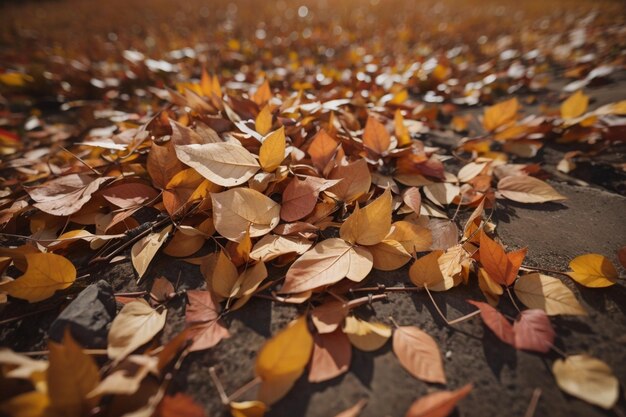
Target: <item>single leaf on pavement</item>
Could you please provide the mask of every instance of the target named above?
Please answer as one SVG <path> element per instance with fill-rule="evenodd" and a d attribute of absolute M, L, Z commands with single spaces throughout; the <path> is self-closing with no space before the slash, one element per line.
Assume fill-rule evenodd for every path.
<path fill-rule="evenodd" d="M 405 415 L 405 417 L 446 417 L 451 413 L 456 406 L 457 403 L 469 394 L 473 387 L 470 383 L 457 390 L 453 391 L 443 391 L 432 393 L 420 398 L 413 403 Z"/>
<path fill-rule="evenodd" d="M 554 362 L 552 369 L 559 387 L 567 393 L 580 399 L 608 410 L 612 408 L 616 403 L 620 395 L 619 388 L 619 382 L 608 365 L 602 361 L 585 354 L 569 356 L 564 359 L 559 359 Z"/>
<path fill-rule="evenodd" d="M 498 183 L 497 188 L 500 193 L 505 197 L 511 200 L 522 203 L 542 203 L 552 201 L 561 201 L 568 198 L 557 192 L 551 185 L 537 178 L 526 175 L 514 175 L 502 178 Z"/>
<path fill-rule="evenodd" d="M 323 382 L 334 378 L 348 371 L 352 354 L 352 348 L 349 340 L 341 329 L 336 329 L 333 333 L 320 334 L 314 335 L 314 344 L 308 378 L 308 382 Z"/>
<path fill-rule="evenodd" d="M 89 413 L 91 408 L 98 404 L 98 398 L 87 399 L 87 394 L 97 386 L 100 380 L 98 367 L 93 359 L 82 351 L 81 347 L 74 341 L 69 331 L 66 330 L 62 345 L 54 342 L 49 342 L 49 365 L 47 373 L 47 384 L 50 401 L 50 408 L 60 415 L 71 417 L 79 417 Z"/>
<path fill-rule="evenodd" d="M 528 308 L 535 309 L 542 309 L 549 315 L 567 314 L 574 315 L 586 315 L 587 313 L 575 296 L 573 292 L 558 279 L 538 273 L 522 275 L 516 282 L 514 288 L 517 296 Z"/>
<path fill-rule="evenodd" d="M 387 235 L 391 229 L 392 199 L 391 193 L 388 188 L 382 195 L 368 205 L 361 209 L 356 206 L 354 211 L 345 221 L 341 226 L 340 231 L 341 238 L 348 242 L 363 245 L 374 245 L 382 241 Z"/>
<path fill-rule="evenodd" d="M 619 276 L 615 267 L 605 256 L 598 254 L 585 254 L 575 258 L 570 262 L 569 266 L 572 271 L 567 273 L 573 280 L 586 287 L 597 288 L 609 287 L 615 284 Z"/>
<path fill-rule="evenodd" d="M 179 160 L 190 167 L 193 168 L 204 177 L 215 184 L 230 187 L 243 184 L 255 174 L 259 168 L 259 164 L 252 154 L 243 146 L 231 143 L 221 142 L 223 143 L 207 143 L 201 144 L 179 145 L 175 146 L 176 154 Z"/>
<path fill-rule="evenodd" d="M 35 253 L 24 255 L 27 263 L 27 269 L 25 273 L 15 280 L 0 285 L 0 291 L 3 291 L 14 297 L 24 299 L 30 302 L 36 302 L 41 301 L 50 297 L 58 290 L 67 288 L 72 285 L 76 278 L 76 270 L 72 263 L 62 256 L 50 253 Z"/>
<path fill-rule="evenodd" d="M 281 128 L 273 132 L 263 139 L 263 141 L 259 151 L 259 162 L 264 171 L 269 172 L 274 172 L 285 158 L 286 139 L 283 126 Z"/>
<path fill-rule="evenodd" d="M 160 311 L 155 310 L 143 299 L 138 299 L 125 305 L 112 322 L 108 337 L 108 346 L 107 351 L 109 358 L 119 361 L 141 346 L 148 342 L 164 327 L 167 311 L 165 308 Z"/>
<path fill-rule="evenodd" d="M 515 348 L 520 349 L 529 350 L 544 353 L 548 352 L 551 348 L 553 344 L 555 336 L 555 332 L 551 325 L 549 318 L 543 310 L 537 309 L 529 309 L 521 312 L 519 318 L 513 323 L 513 329 L 515 336 Z"/>
<path fill-rule="evenodd" d="M 131 257 L 132 263 L 140 280 L 146 272 L 150 263 L 167 238 L 172 228 L 171 224 L 159 232 L 155 233 L 151 233 L 138 241 L 134 244 L 131 250 Z"/>
<path fill-rule="evenodd" d="M 393 339 L 393 350 L 402 365 L 410 374 L 419 379 L 427 382 L 440 383 L 446 384 L 446 381 L 442 359 L 438 346 L 434 339 L 426 333 L 414 326 L 401 326 L 394 330 Z"/>
<path fill-rule="evenodd" d="M 247 188 L 235 188 L 219 193 L 211 193 L 213 208 L 213 217 L 215 228 L 223 237 L 237 242 L 244 238 L 248 230 L 251 237 L 258 237 L 266 234 L 279 224 L 280 205 L 260 192 Z"/>
<path fill-rule="evenodd" d="M 392 332 L 391 328 L 381 323 L 372 323 L 349 316 L 345 320 L 343 331 L 348 337 L 352 345 L 363 351 L 373 351 L 377 350 L 383 346 L 391 336 Z"/>

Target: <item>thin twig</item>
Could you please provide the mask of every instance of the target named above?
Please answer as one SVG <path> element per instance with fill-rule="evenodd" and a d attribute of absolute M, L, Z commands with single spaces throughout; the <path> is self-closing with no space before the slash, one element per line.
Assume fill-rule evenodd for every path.
<path fill-rule="evenodd" d="M 533 391 L 531 399 L 525 414 L 524 413 L 524 417 L 533 417 L 535 413 L 538 403 L 542 393 L 542 390 L 539 388 L 535 388 L 535 390 Z"/>
<path fill-rule="evenodd" d="M 350 293 L 363 292 L 378 292 L 376 291 L 385 292 L 419 292 L 423 290 L 423 288 L 417 287 L 388 287 L 383 284 L 379 284 L 375 287 L 365 287 L 350 289 Z"/>
<path fill-rule="evenodd" d="M 520 268 L 521 269 L 523 269 L 537 271 L 550 273 L 557 274 L 570 277 L 567 273 L 568 272 L 554 270 L 545 268 L 531 266 L 522 264 Z"/>
<path fill-rule="evenodd" d="M 453 325 L 459 323 L 477 315 L 480 313 L 480 310 L 476 310 L 470 313 L 456 319 L 449 321 L 442 312 L 435 301 L 426 285 L 424 288 L 428 295 L 436 310 L 442 319 L 445 321 L 447 325 Z"/>
<path fill-rule="evenodd" d="M 102 176 L 103 174 L 91 166 L 85 161 L 77 155 L 73 153 L 61 145 L 57 145 L 63 150 L 68 153 L 84 165 L 97 175 Z"/>
<path fill-rule="evenodd" d="M 519 313 L 521 311 L 514 299 L 512 294 L 510 290 L 510 287 L 506 287 L 506 290 L 509 297 L 513 305 Z"/>
<path fill-rule="evenodd" d="M 238 389 L 227 398 L 228 402 L 226 403 L 229 403 L 235 400 L 256 386 L 262 382 L 261 378 L 257 376 L 243 386 Z"/>
<path fill-rule="evenodd" d="M 216 372 L 215 367 L 210 367 L 209 370 L 209 374 L 214 384 L 215 385 L 221 400 L 222 404 L 226 405 L 229 403 L 229 399 L 227 394 L 226 393 Z"/>

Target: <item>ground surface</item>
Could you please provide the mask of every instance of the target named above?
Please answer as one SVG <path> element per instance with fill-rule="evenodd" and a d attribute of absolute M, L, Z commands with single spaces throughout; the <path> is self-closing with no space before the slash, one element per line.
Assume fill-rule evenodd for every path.
<path fill-rule="evenodd" d="M 550 369 L 553 361 L 559 357 L 556 353 L 541 355 L 516 350 L 498 340 L 477 317 L 451 327 L 442 321 L 425 293 L 415 293 L 391 293 L 388 300 L 359 308 L 358 315 L 390 324 L 390 316 L 401 325 L 414 325 L 424 330 L 436 340 L 444 356 L 444 364 L 449 387 L 459 387 L 469 382 L 474 384 L 474 391 L 458 405 L 457 415 L 471 417 L 504 416 L 523 416 L 535 388 L 542 390 L 535 417 L 575 416 L 586 417 L 618 415 L 573 398 L 559 390 Z M 538 156 L 525 162 L 542 162 L 546 171 L 554 174 L 549 183 L 568 199 L 564 202 L 527 205 L 499 199 L 492 221 L 497 225 L 498 235 L 510 250 L 528 246 L 527 265 L 566 272 L 570 259 L 585 253 L 602 253 L 618 266 L 616 250 L 626 244 L 626 206 L 624 173 L 615 167 L 624 160 L 623 148 L 592 160 L 570 175 L 559 174 L 554 167 L 570 147 L 550 144 Z M 400 366 L 389 344 L 372 354 L 354 349 L 349 372 L 328 382 L 309 385 L 304 374 L 288 395 L 270 408 L 267 417 L 319 417 L 332 416 L 363 398 L 369 399 L 362 417 L 401 416 L 416 398 L 443 387 L 422 382 L 412 377 Z M 226 389 L 233 391 L 252 379 L 255 357 L 263 343 L 296 316 L 301 308 L 254 297 L 243 309 L 225 316 L 231 336 L 210 350 L 191 354 L 184 362 L 169 388 L 169 393 L 184 392 L 205 408 L 207 416 L 227 415 L 208 373 L 209 367 L 215 366 Z M 576 294 L 589 313 L 588 317 L 556 317 L 551 320 L 558 334 L 556 346 L 569 354 L 586 352 L 608 363 L 622 384 L 626 381 L 626 289 L 623 282 L 606 289 L 588 289 L 560 277 Z M 203 286 L 203 279 L 196 266 L 165 256 L 158 256 L 152 265 L 144 284 L 136 286 L 133 265 L 127 260 L 96 270 L 91 278 L 109 281 L 117 293 L 146 289 L 155 276 L 164 276 L 174 283 L 182 275 L 180 290 Z M 55 309 L 0 326 L 0 345 L 21 352 L 46 349 L 47 330 L 59 312 Z M 478 285 L 474 282 L 433 296 L 448 320 L 475 310 L 465 299 L 482 299 Z M 611 84 L 588 88 L 586 92 L 593 100 L 592 107 L 625 99 L 626 77 L 623 71 L 612 75 Z M 372 272 L 362 285 L 384 284 L 388 286 L 409 284 L 408 265 L 393 272 Z M 184 327 L 184 303 L 179 300 L 170 303 L 167 324 L 160 338 L 167 341 Z M 439 136 L 435 133 L 422 138 L 426 144 L 454 147 L 463 135 Z M 0 309 L 0 319 L 15 316 L 15 311 L 27 311 L 26 305 L 17 305 L 16 310 Z M 513 306 L 504 298 L 501 309 L 514 315 Z M 623 384 L 617 410 L 626 410 Z M 550 91 L 557 92 L 566 82 L 557 78 Z M 465 111 L 469 114 L 482 114 L 483 106 Z M 524 111 L 533 112 L 537 107 L 529 106 Z M 285 270 L 272 270 L 278 277 Z M 579 180 L 587 182 L 587 186 L 575 184 Z M 463 210 L 461 219 L 470 212 Z"/>

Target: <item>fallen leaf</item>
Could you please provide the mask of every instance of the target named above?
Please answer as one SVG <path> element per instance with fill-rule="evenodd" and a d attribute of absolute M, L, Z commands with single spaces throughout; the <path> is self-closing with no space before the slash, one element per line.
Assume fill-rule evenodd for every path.
<path fill-rule="evenodd" d="M 17 395 L 7 400 L 0 403 L 0 412 L 12 417 L 40 417 L 45 415 L 46 409 L 49 409 L 50 403 L 49 397 L 47 393 L 36 391 L 32 391 Z"/>
<path fill-rule="evenodd" d="M 480 258 L 480 262 L 489 275 L 489 277 L 499 284 L 507 286 L 511 285 L 515 281 L 519 269 L 527 252 L 526 248 L 506 253 L 500 244 L 489 238 L 483 230 L 480 237 L 480 248 L 479 252 Z"/>
<path fill-rule="evenodd" d="M 337 150 L 339 143 L 333 138 L 322 128 L 315 136 L 310 144 L 308 151 L 314 166 L 321 172 L 327 165 L 334 155 Z"/>
<path fill-rule="evenodd" d="M 421 195 L 418 187 L 409 187 L 403 192 L 402 196 L 404 203 L 416 213 L 419 214 L 421 206 Z"/>
<path fill-rule="evenodd" d="M 542 203 L 552 201 L 561 201 L 568 198 L 559 193 L 551 186 L 545 182 L 536 178 L 526 175 L 515 175 L 504 177 L 498 182 L 497 189 L 503 196 L 511 200 L 522 203 Z"/>
<path fill-rule="evenodd" d="M 139 240 L 132 246 L 131 253 L 131 258 L 133 266 L 138 274 L 138 278 L 141 279 L 146 272 L 150 263 L 169 235 L 169 233 L 172 229 L 171 224 L 157 233 L 151 233 Z"/>
<path fill-rule="evenodd" d="M 561 105 L 560 109 L 561 117 L 565 119 L 571 119 L 579 117 L 587 111 L 589 101 L 589 97 L 584 94 L 581 89 L 566 99 Z"/>
<path fill-rule="evenodd" d="M 359 282 L 369 273 L 373 265 L 372 256 L 366 249 L 353 246 L 341 239 L 331 238 L 322 241 L 295 261 L 286 273 L 285 284 L 279 293 L 298 293 L 336 283 L 345 277 L 353 281 Z"/>
<path fill-rule="evenodd" d="M 213 217 L 215 228 L 223 237 L 237 242 L 243 238 L 248 230 L 251 237 L 258 237 L 266 234 L 279 224 L 280 205 L 260 192 L 247 188 L 235 188 L 219 193 L 210 193 L 213 205 Z"/>
<path fill-rule="evenodd" d="M 317 330 L 321 334 L 325 334 L 334 332 L 339 327 L 346 317 L 349 311 L 348 305 L 340 301 L 332 301 L 316 307 L 311 312 L 312 321 Z"/>
<path fill-rule="evenodd" d="M 487 131 L 493 131 L 500 127 L 515 121 L 519 107 L 519 104 L 517 98 L 513 98 L 486 108 L 484 112 L 483 125 Z"/>
<path fill-rule="evenodd" d="M 56 216 L 67 216 L 78 212 L 91 198 L 94 193 L 105 183 L 111 179 L 111 177 L 102 177 L 94 178 L 87 175 L 72 174 L 63 176 L 31 188 L 26 188 L 26 191 L 35 202 L 33 206 L 41 210 L 46 213 Z"/>
<path fill-rule="evenodd" d="M 444 251 L 436 250 L 416 260 L 411 266 L 409 270 L 409 277 L 412 283 L 418 287 L 428 287 L 429 289 L 436 288 L 445 288 L 444 291 L 450 288 L 455 284 L 452 282 L 445 282 L 444 277 L 441 271 L 438 261 L 439 257 L 443 254 Z"/>
<path fill-rule="evenodd" d="M 414 326 L 401 326 L 395 329 L 393 336 L 393 350 L 398 358 L 400 363 L 410 374 L 419 379 L 427 382 L 440 383 L 446 384 L 446 380 L 441 356 L 438 345 L 434 339 L 426 333 Z"/>
<path fill-rule="evenodd" d="M 570 277 L 578 283 L 586 287 L 595 288 L 602 288 L 614 285 L 619 277 L 618 273 L 614 265 L 605 257 L 599 254 L 585 254 L 575 258 L 570 262 L 569 266 L 572 271 L 567 273 Z"/>
<path fill-rule="evenodd" d="M 334 168 L 329 175 L 328 179 L 342 180 L 333 186 L 327 190 L 334 195 L 340 200 L 349 203 L 354 201 L 369 191 L 372 182 L 372 178 L 367 163 L 363 158 L 345 165 L 341 165 Z"/>
<path fill-rule="evenodd" d="M 313 347 L 313 339 L 308 330 L 306 316 L 301 316 L 266 342 L 259 352 L 256 361 L 255 373 L 267 387 L 264 394 L 262 385 L 259 399 L 270 406 L 289 390 L 295 381 L 302 373 L 310 358 Z M 273 391 L 268 389 L 274 384 L 282 389 Z"/>
<path fill-rule="evenodd" d="M 266 104 L 262 109 L 257 116 L 255 120 L 255 127 L 256 131 L 262 135 L 266 135 L 270 130 L 272 126 L 272 114 L 270 108 Z"/>
<path fill-rule="evenodd" d="M 307 176 L 302 180 L 296 177 L 291 180 L 283 192 L 281 209 L 280 214 L 281 218 L 286 221 L 291 222 L 302 219 L 311 213 L 314 209 L 317 202 L 319 193 L 335 185 L 339 181 L 333 180 L 327 180 L 320 178 Z"/>
<path fill-rule="evenodd" d="M 125 305 L 112 322 L 108 337 L 108 344 L 107 351 L 109 358 L 114 359 L 118 362 L 143 345 L 150 341 L 164 326 L 167 313 L 167 309 L 161 309 L 161 311 L 154 310 L 143 298 L 130 302 Z"/>
<path fill-rule="evenodd" d="M 263 402 L 259 401 L 251 401 L 235 402 L 231 401 L 229 404 L 232 417 L 263 417 L 267 410 L 267 406 Z"/>
<path fill-rule="evenodd" d="M 381 155 L 390 148 L 391 138 L 384 125 L 371 115 L 367 119 L 363 134 L 363 145 L 377 154 Z"/>
<path fill-rule="evenodd" d="M 458 186 L 450 183 L 434 183 L 423 186 L 423 189 L 425 194 L 428 199 L 437 205 L 441 207 L 451 204 L 458 195 L 459 195 L 460 189 Z"/>
<path fill-rule="evenodd" d="M 548 317 L 544 311 L 539 309 L 529 309 L 521 312 L 519 318 L 513 323 L 513 329 L 515 336 L 515 348 L 520 349 L 535 351 L 543 353 L 547 353 L 551 348 L 554 342 L 555 334 Z"/>
<path fill-rule="evenodd" d="M 486 326 L 502 341 L 512 346 L 515 346 L 515 335 L 512 324 L 499 312 L 493 307 L 486 303 L 471 300 L 467 300 L 467 302 L 479 308 L 481 317 Z"/>
<path fill-rule="evenodd" d="M 533 273 L 520 276 L 516 282 L 514 287 L 516 296 L 529 308 L 534 309 L 541 309 L 548 315 L 568 314 L 573 315 L 588 315 L 585 310 L 575 297 L 574 293 L 565 286 L 559 279 L 538 273 Z"/>
<path fill-rule="evenodd" d="M 406 221 L 398 221 L 392 224 L 391 232 L 387 235 L 386 240 L 394 240 L 400 243 L 408 253 L 412 254 L 429 250 L 432 244 L 432 233 L 428 228 Z"/>
<path fill-rule="evenodd" d="M 393 271 L 405 265 L 411 258 L 411 254 L 407 252 L 403 245 L 399 242 L 394 240 L 386 239 L 381 242 L 373 246 L 369 246 L 367 250 L 371 253 L 373 260 L 373 268 L 384 271 Z"/>
<path fill-rule="evenodd" d="M 397 109 L 394 115 L 394 129 L 396 137 L 398 142 L 398 146 L 401 147 L 409 145 L 411 142 L 410 133 L 405 125 L 401 110 Z"/>
<path fill-rule="evenodd" d="M 314 383 L 326 381 L 334 378 L 348 371 L 352 354 L 352 350 L 350 342 L 348 338 L 341 329 L 336 329 L 333 333 L 320 334 L 314 335 L 314 344 L 308 378 L 308 381 Z"/>
<path fill-rule="evenodd" d="M 177 393 L 172 396 L 165 396 L 159 405 L 155 417 L 205 417 L 204 408 L 187 395 L 181 393 Z"/>
<path fill-rule="evenodd" d="M 259 151 L 259 162 L 264 171 L 269 172 L 274 172 L 285 158 L 285 154 L 286 140 L 283 126 L 281 128 L 273 132 L 262 140 L 263 141 Z"/>
<path fill-rule="evenodd" d="M 14 297 L 24 299 L 30 302 L 36 302 L 41 301 L 50 297 L 58 290 L 65 289 L 72 285 L 76 278 L 76 270 L 72 263 L 62 256 L 50 253 L 34 253 L 24 255 L 27 263 L 27 269 L 25 273 L 17 279 L 0 285 L 0 291 L 3 291 Z"/>
<path fill-rule="evenodd" d="M 132 208 L 138 206 L 155 199 L 158 197 L 158 192 L 152 187 L 140 182 L 124 182 L 119 184 L 117 183 L 104 189 L 100 194 L 102 195 L 104 199 L 118 207 L 126 209 Z"/>
<path fill-rule="evenodd" d="M 276 258 L 282 255 L 293 253 L 300 255 L 311 249 L 312 242 L 304 238 L 287 236 L 282 236 L 269 234 L 264 236 L 255 244 L 250 253 L 250 258 L 267 262 Z"/>
<path fill-rule="evenodd" d="M 210 290 L 216 294 L 224 298 L 229 298 L 232 289 L 239 276 L 236 266 L 233 263 L 227 256 L 225 251 L 219 251 L 219 252 L 211 254 L 205 259 L 203 261 L 201 265 L 201 271 Z"/>
<path fill-rule="evenodd" d="M 358 417 L 361 412 L 365 407 L 367 404 L 367 399 L 361 399 L 355 404 L 351 407 L 343 411 L 336 415 L 334 416 L 337 417 Z"/>
<path fill-rule="evenodd" d="M 343 327 L 343 331 L 348 337 L 352 345 L 363 351 L 373 351 L 377 350 L 383 346 L 391 336 L 392 332 L 391 328 L 381 323 L 372 323 L 358 319 L 352 316 L 348 316 Z"/>
<path fill-rule="evenodd" d="M 223 142 L 221 143 L 211 143 L 184 145 L 176 145 L 175 149 L 178 159 L 186 165 L 193 168 L 205 178 L 214 183 L 223 186 L 230 187 L 243 184 L 251 178 L 259 169 L 259 164 L 252 154 L 245 147 L 236 144 Z"/>
<path fill-rule="evenodd" d="M 458 402 L 468 395 L 473 387 L 471 383 L 457 390 L 453 391 L 443 391 L 432 393 L 420 398 L 413 403 L 405 415 L 405 417 L 446 417 L 452 412 Z"/>
<path fill-rule="evenodd" d="M 608 365 L 602 361 L 585 354 L 569 356 L 564 359 L 557 359 L 553 365 L 552 370 L 558 385 L 565 392 L 580 399 L 608 410 L 614 407 L 620 395 L 619 388 L 619 382 Z"/>
<path fill-rule="evenodd" d="M 386 237 L 389 232 L 391 227 L 392 201 L 391 192 L 387 189 L 382 195 L 368 205 L 361 209 L 357 205 L 353 213 L 345 220 L 340 229 L 340 237 L 348 242 L 363 245 L 374 245 L 380 242 Z"/>
<path fill-rule="evenodd" d="M 74 340 L 67 329 L 61 345 L 54 342 L 49 342 L 49 365 L 47 373 L 47 384 L 50 401 L 50 408 L 60 415 L 71 417 L 80 417 L 90 412 L 93 407 L 97 405 L 99 398 L 88 399 L 86 395 L 97 386 L 100 380 L 98 368 L 95 361 L 88 355 L 83 352 L 81 347 Z"/>

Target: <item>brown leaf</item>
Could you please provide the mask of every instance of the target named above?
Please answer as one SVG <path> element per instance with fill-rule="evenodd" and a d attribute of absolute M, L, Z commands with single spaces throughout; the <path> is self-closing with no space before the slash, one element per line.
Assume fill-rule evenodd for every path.
<path fill-rule="evenodd" d="M 313 383 L 327 381 L 347 372 L 351 361 L 352 351 L 350 341 L 341 329 L 336 329 L 333 333 L 320 334 L 314 335 L 314 344 L 309 374 L 308 381 Z"/>
<path fill-rule="evenodd" d="M 155 417 L 205 417 L 204 408 L 197 403 L 190 397 L 181 393 L 177 393 L 172 396 L 165 396 L 161 402 L 156 412 Z"/>
<path fill-rule="evenodd" d="M 515 346 L 515 335 L 512 324 L 499 312 L 493 307 L 486 303 L 470 300 L 466 301 L 480 309 L 480 314 L 486 326 L 489 327 L 500 340 L 512 346 Z"/>
<path fill-rule="evenodd" d="M 349 203 L 354 201 L 369 191 L 371 185 L 372 179 L 367 163 L 363 158 L 346 165 L 340 165 L 334 168 L 329 175 L 329 179 L 334 179 L 341 180 L 339 183 L 333 186 L 328 190 L 340 200 Z"/>
<path fill-rule="evenodd" d="M 118 207 L 127 209 L 142 205 L 144 203 L 154 200 L 158 195 L 157 191 L 152 187 L 140 182 L 127 182 L 123 183 L 117 183 L 103 190 L 101 194 L 106 200 Z"/>
<path fill-rule="evenodd" d="M 27 192 L 35 202 L 33 206 L 49 214 L 56 216 L 67 216 L 77 212 L 90 200 L 93 193 L 97 191 L 99 187 L 111 179 L 111 177 L 102 177 L 94 178 L 88 175 L 70 174 L 44 183 L 38 186 L 30 188 L 25 187 Z"/>
<path fill-rule="evenodd" d="M 186 309 L 185 317 L 185 321 L 189 327 L 189 336 L 193 343 L 190 349 L 192 351 L 199 351 L 213 347 L 223 339 L 231 336 L 228 331 L 223 325 L 219 319 L 219 308 L 213 299 L 210 291 L 195 290 L 191 290 L 186 292 L 189 302 Z"/>
<path fill-rule="evenodd" d="M 410 374 L 417 378 L 428 382 L 441 383 L 446 383 L 442 360 L 438 345 L 434 339 L 426 333 L 414 326 L 400 326 L 394 331 L 393 340 L 393 349 L 401 364 Z"/>
<path fill-rule="evenodd" d="M 520 349 L 535 351 L 543 353 L 547 353 L 551 348 L 553 344 L 555 336 L 555 332 L 550 323 L 549 318 L 543 310 L 537 309 L 529 309 L 521 312 L 519 318 L 514 323 L 513 328 L 515 335 L 515 348 Z"/>
<path fill-rule="evenodd" d="M 179 172 L 186 167 L 177 159 L 174 146 L 172 141 L 168 141 L 164 145 L 160 146 L 153 143 L 148 155 L 146 168 L 153 182 L 154 186 L 160 189 L 164 189 L 171 179 Z"/>
<path fill-rule="evenodd" d="M 316 135 L 309 146 L 308 151 L 314 166 L 321 172 L 327 165 L 334 155 L 339 145 L 339 143 L 334 139 L 322 128 Z"/>
<path fill-rule="evenodd" d="M 280 215 L 283 220 L 290 222 L 302 219 L 312 212 L 316 205 L 319 193 L 331 187 L 340 181 L 325 180 L 321 178 L 306 176 L 302 181 L 297 176 L 292 179 L 283 192 Z"/>
<path fill-rule="evenodd" d="M 349 312 L 348 306 L 344 303 L 340 301 L 331 301 L 314 308 L 311 312 L 312 321 L 319 333 L 324 334 L 334 332 L 341 324 Z"/>
<path fill-rule="evenodd" d="M 452 412 L 458 402 L 469 394 L 473 387 L 470 383 L 457 390 L 453 391 L 442 391 L 430 394 L 427 395 L 415 401 L 406 413 L 405 417 L 446 417 Z"/>
<path fill-rule="evenodd" d="M 363 135 L 363 144 L 379 156 L 389 149 L 390 145 L 390 136 L 384 125 L 374 117 L 370 115 L 367 120 Z"/>
<path fill-rule="evenodd" d="M 386 190 L 383 194 L 365 207 L 361 209 L 357 205 L 354 211 L 345 221 L 341 226 L 340 231 L 340 237 L 348 242 L 363 245 L 374 245 L 380 242 L 386 237 L 390 230 L 392 217 L 392 198 L 390 190 Z"/>
<path fill-rule="evenodd" d="M 404 192 L 402 196 L 404 203 L 416 213 L 419 215 L 421 206 L 421 195 L 418 187 L 408 187 Z"/>

